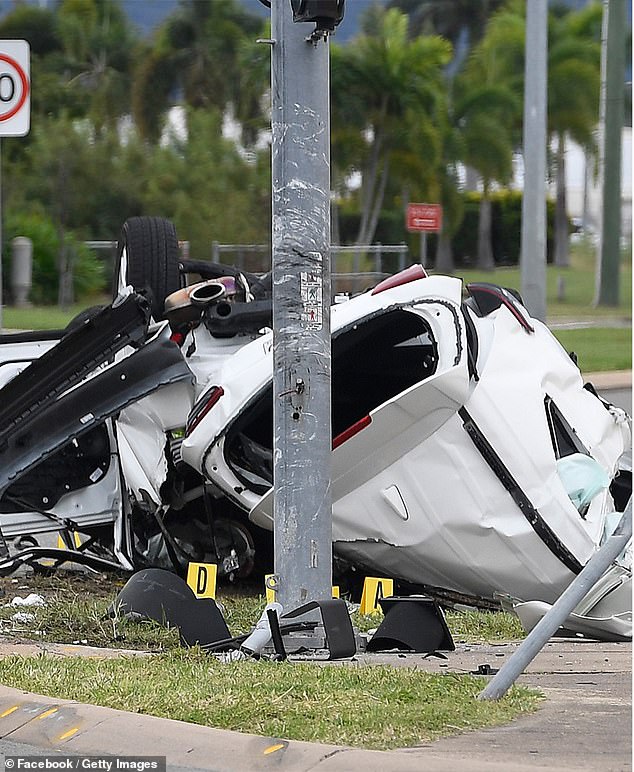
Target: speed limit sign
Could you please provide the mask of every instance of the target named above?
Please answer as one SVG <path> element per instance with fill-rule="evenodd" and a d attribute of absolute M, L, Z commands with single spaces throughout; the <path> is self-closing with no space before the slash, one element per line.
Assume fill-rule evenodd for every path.
<path fill-rule="evenodd" d="M 30 124 L 30 50 L 28 42 L 24 40 L 0 40 L 0 137 L 7 136 L 24 136 L 29 132 Z"/>

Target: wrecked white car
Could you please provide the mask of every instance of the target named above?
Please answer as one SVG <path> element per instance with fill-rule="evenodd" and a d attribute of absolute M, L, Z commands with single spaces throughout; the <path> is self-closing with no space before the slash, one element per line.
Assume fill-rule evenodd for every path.
<path fill-rule="evenodd" d="M 332 309 L 333 539 L 336 556 L 345 563 L 452 597 L 490 600 L 496 593 L 552 603 L 606 537 L 608 516 L 629 497 L 627 474 L 619 472 L 619 460 L 630 445 L 629 417 L 585 387 L 577 366 L 543 324 L 531 318 L 513 292 L 488 284 L 463 285 L 457 277 L 427 276 L 420 267 L 413 268 Z M 174 228 L 155 218 L 135 218 L 126 224 L 119 254 L 116 303 L 83 319 L 57 343 L 34 334 L 28 340 L 1 338 L 0 367 L 4 412 L 0 425 L 0 458 L 4 465 L 0 525 L 7 542 L 0 570 L 10 571 L 21 562 L 64 556 L 28 543 L 37 531 L 62 529 L 73 548 L 72 531 L 86 536 L 80 549 L 87 561 L 133 568 L 156 565 L 182 570 L 188 560 L 215 561 L 226 576 L 246 576 L 270 545 L 267 535 L 272 529 L 272 350 L 270 277 L 251 275 L 212 263 L 178 261 Z M 629 567 L 622 561 L 615 583 L 629 582 Z M 201 279 L 185 288 L 184 274 Z M 132 290 L 150 290 L 149 302 Z"/>
<path fill-rule="evenodd" d="M 606 514 L 615 509 L 609 488 L 618 471 L 619 460 L 630 441 L 629 417 L 585 388 L 578 368 L 545 326 L 530 317 L 512 293 L 491 285 L 470 285 L 465 301 L 460 279 L 408 273 L 332 309 L 333 537 L 336 554 L 373 572 L 411 582 L 489 598 L 499 590 L 517 597 L 554 601 L 604 539 Z M 272 433 L 271 332 L 242 348 L 224 364 L 189 421 L 181 451 L 184 458 L 263 527 L 272 528 Z"/>

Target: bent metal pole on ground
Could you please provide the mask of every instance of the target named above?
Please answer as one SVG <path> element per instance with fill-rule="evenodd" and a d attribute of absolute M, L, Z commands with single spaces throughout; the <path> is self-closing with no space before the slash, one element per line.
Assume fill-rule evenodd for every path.
<path fill-rule="evenodd" d="M 274 543 L 276 598 L 287 611 L 311 600 L 330 598 L 332 582 L 332 523 L 330 477 L 331 465 L 330 224 L 329 51 L 328 36 L 307 41 L 312 27 L 304 23 L 294 23 L 290 0 L 272 0 L 272 208 L 273 298 Z"/>
<path fill-rule="evenodd" d="M 589 561 L 551 608 L 532 630 L 516 651 L 477 697 L 481 700 L 496 700 L 502 698 L 518 677 L 541 650 L 549 639 L 566 620 L 574 609 L 588 593 L 611 564 L 627 545 L 632 535 L 632 501 L 631 497 L 616 529 Z"/>

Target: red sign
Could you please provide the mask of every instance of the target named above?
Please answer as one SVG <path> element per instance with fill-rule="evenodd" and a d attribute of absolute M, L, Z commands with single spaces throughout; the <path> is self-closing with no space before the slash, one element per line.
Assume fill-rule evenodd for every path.
<path fill-rule="evenodd" d="M 410 203 L 407 208 L 406 219 L 406 226 L 408 231 L 439 232 L 442 226 L 442 208 L 440 204 Z"/>

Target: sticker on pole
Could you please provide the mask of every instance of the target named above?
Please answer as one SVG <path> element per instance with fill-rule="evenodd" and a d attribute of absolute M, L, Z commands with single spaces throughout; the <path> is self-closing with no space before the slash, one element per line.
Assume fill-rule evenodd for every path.
<path fill-rule="evenodd" d="M 407 208 L 406 217 L 406 222 L 407 230 L 411 232 L 439 232 L 442 227 L 442 208 L 440 204 L 415 203 L 410 203 Z"/>
<path fill-rule="evenodd" d="M 0 137 L 21 136 L 28 134 L 30 126 L 30 48 L 28 42 L 24 40 L 0 40 Z"/>
<path fill-rule="evenodd" d="M 323 282 L 320 274 L 316 272 L 300 272 L 300 290 L 302 307 L 301 314 L 301 318 L 306 328 L 314 330 L 321 330 L 323 326 L 323 311 L 322 307 L 323 293 Z"/>

